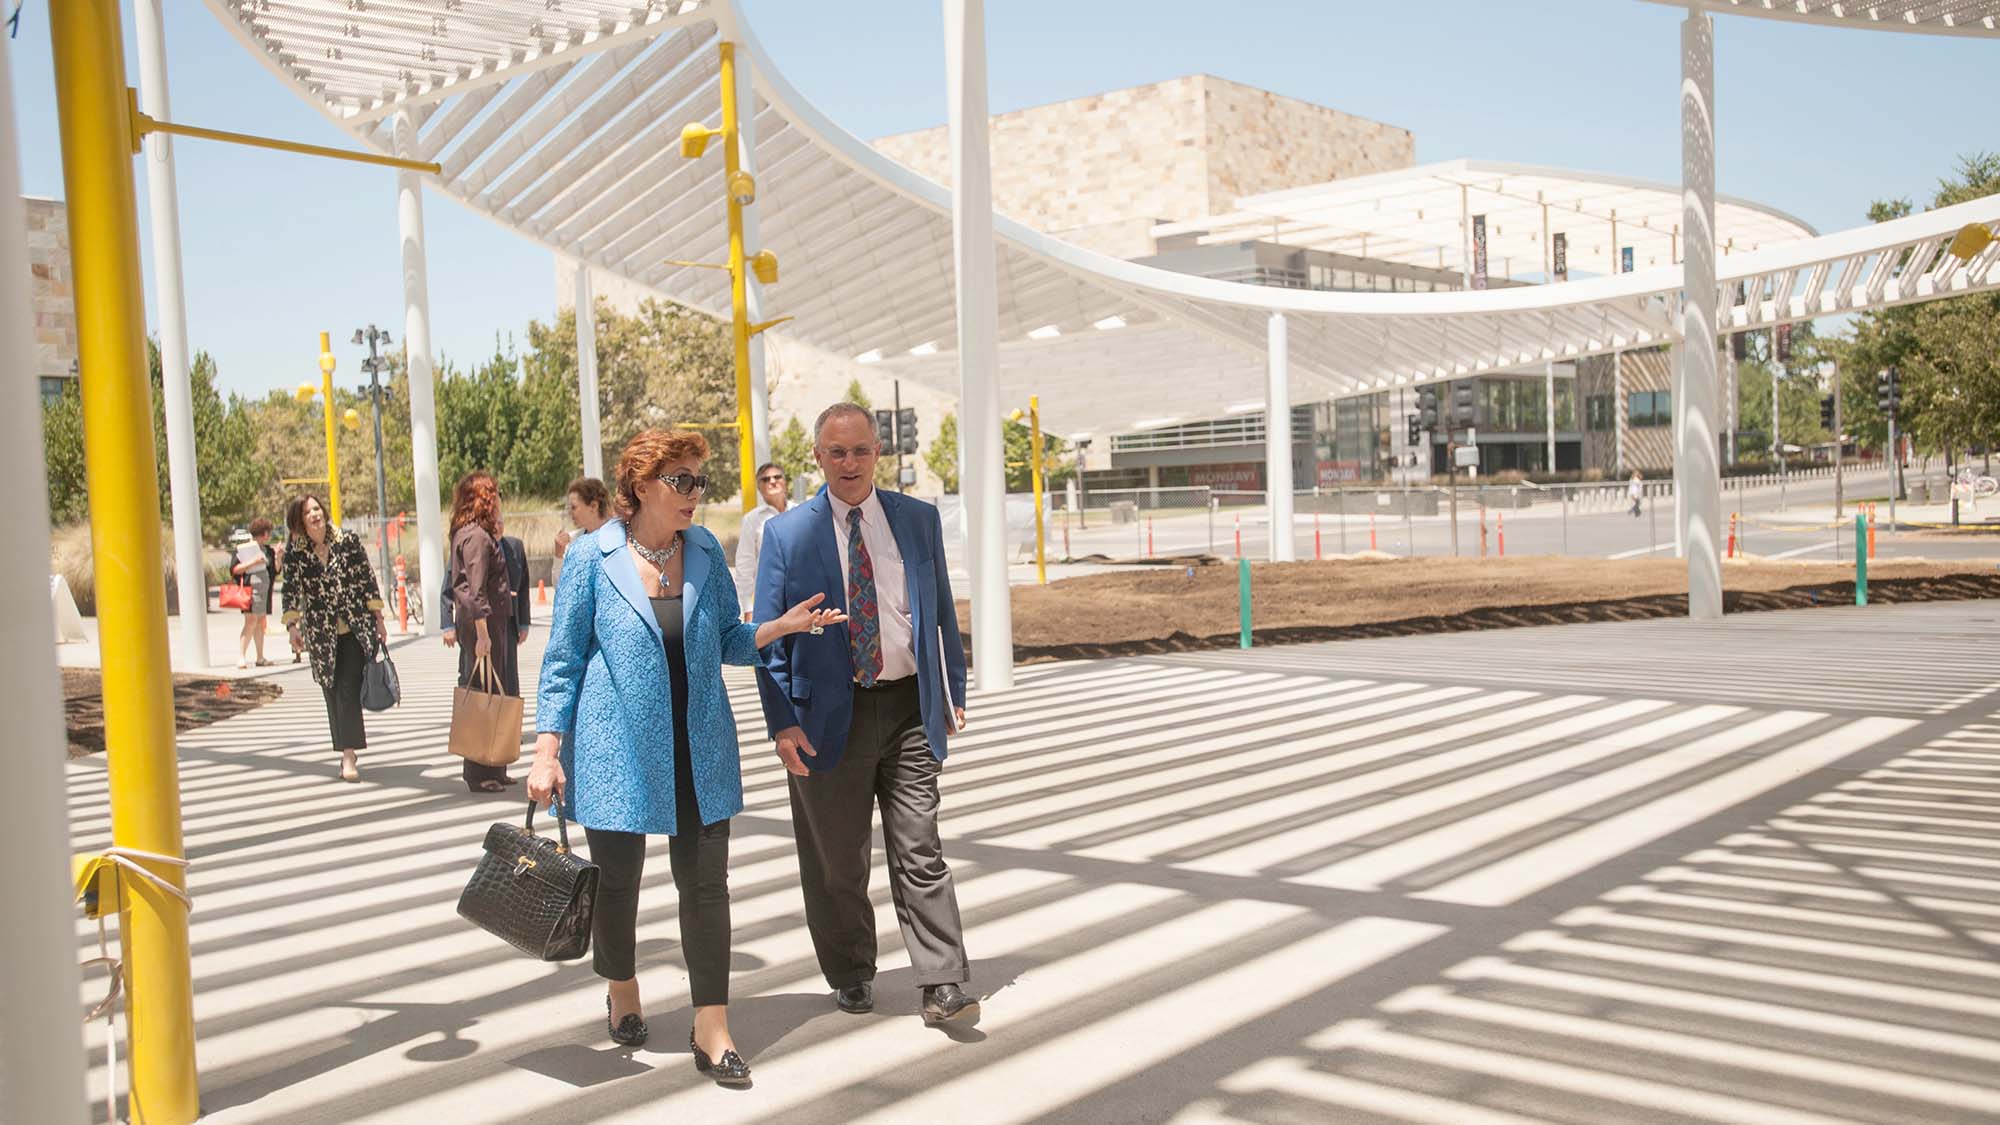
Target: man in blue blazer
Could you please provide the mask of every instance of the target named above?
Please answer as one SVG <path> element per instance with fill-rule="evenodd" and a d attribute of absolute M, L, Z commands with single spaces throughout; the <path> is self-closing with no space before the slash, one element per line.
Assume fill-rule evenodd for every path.
<path fill-rule="evenodd" d="M 938 781 L 949 732 L 964 725 L 965 665 L 936 507 L 872 487 L 879 449 L 872 416 L 860 407 L 842 402 L 824 411 L 816 422 L 814 454 L 828 485 L 811 500 L 769 520 L 765 527 L 756 590 L 756 619 L 764 620 L 816 592 L 826 595 L 825 607 L 846 611 L 846 625 L 817 635 L 796 633 L 768 646 L 758 680 L 767 726 L 787 771 L 808 924 L 822 971 L 843 1012 L 872 1010 L 877 940 L 868 892 L 873 807 L 880 802 L 892 896 L 927 1022 L 975 1021 L 979 1005 L 962 987 L 971 978 L 952 875 L 944 859 L 937 825 Z"/>

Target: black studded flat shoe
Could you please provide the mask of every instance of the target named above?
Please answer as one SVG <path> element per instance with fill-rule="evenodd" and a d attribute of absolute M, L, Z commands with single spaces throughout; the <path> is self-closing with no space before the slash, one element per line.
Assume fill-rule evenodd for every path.
<path fill-rule="evenodd" d="M 746 1086 L 750 1084 L 751 1070 L 747 1063 L 734 1049 L 726 1049 L 719 1060 L 713 1060 L 696 1044 L 694 1032 L 691 1028 L 689 1044 L 698 1072 L 711 1078 L 722 1086 Z"/>
<path fill-rule="evenodd" d="M 614 1025 L 611 1020 L 611 999 L 607 994 L 606 999 L 608 1034 L 613 1041 L 624 1046 L 640 1046 L 648 1040 L 649 1029 L 642 1017 L 637 1014 L 628 1014 Z"/>

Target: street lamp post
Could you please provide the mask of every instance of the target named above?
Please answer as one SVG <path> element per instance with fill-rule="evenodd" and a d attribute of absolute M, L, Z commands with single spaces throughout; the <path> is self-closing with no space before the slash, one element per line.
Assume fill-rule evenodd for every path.
<path fill-rule="evenodd" d="M 755 506 L 756 435 L 752 424 L 751 338 L 791 318 L 787 316 L 754 324 L 750 322 L 746 267 L 764 286 L 776 283 L 779 268 L 775 255 L 766 249 L 749 256 L 745 246 L 744 208 L 756 200 L 756 182 L 742 167 L 740 115 L 734 42 L 719 43 L 721 129 L 711 129 L 698 122 L 686 124 L 681 132 L 681 151 L 684 158 L 699 159 L 711 139 L 721 138 L 724 150 L 728 244 L 728 263 L 720 264 L 670 260 L 669 265 L 727 270 L 731 280 L 733 362 L 737 401 L 735 428 L 738 434 L 742 505 L 746 512 Z"/>
<path fill-rule="evenodd" d="M 308 382 L 300 383 L 296 396 L 301 403 L 309 403 L 316 393 L 322 396 L 326 454 L 329 520 L 335 527 L 341 523 L 341 502 L 337 456 L 337 443 L 332 376 L 336 366 L 336 359 L 330 349 L 329 333 L 319 333 L 321 384 L 317 388 Z"/>
<path fill-rule="evenodd" d="M 1031 430 L 1031 443 L 1029 455 L 1035 521 L 1037 582 L 1046 585 L 1045 542 L 1043 503 L 1043 464 L 1042 439 L 1039 421 L 1038 396 L 1030 395 L 1028 414 Z M 1009 419 L 1017 422 L 1022 418 L 1022 411 L 1015 409 Z"/>
<path fill-rule="evenodd" d="M 370 394 L 373 407 L 376 483 L 383 595 L 386 599 L 395 586 L 392 581 L 388 533 L 388 510 L 386 500 L 381 373 L 384 364 L 377 347 L 392 342 L 389 333 L 370 323 L 365 330 L 356 328 L 351 339 L 354 344 L 367 343 L 370 354 L 361 367 L 370 374 L 369 385 L 360 389 Z"/>

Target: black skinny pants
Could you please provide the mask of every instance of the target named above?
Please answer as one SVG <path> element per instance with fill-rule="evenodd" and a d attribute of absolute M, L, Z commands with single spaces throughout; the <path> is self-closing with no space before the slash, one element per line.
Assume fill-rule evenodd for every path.
<path fill-rule="evenodd" d="M 370 650 L 353 633 L 340 633 L 336 644 L 333 684 L 322 689 L 326 704 L 333 747 L 336 751 L 365 749 L 366 743 L 361 696 L 365 669 L 371 658 Z"/>
<path fill-rule="evenodd" d="M 669 857 L 673 880 L 678 891 L 681 944 L 690 979 L 692 1005 L 697 1007 L 727 1004 L 731 938 L 731 922 L 727 870 L 730 823 L 727 819 L 669 838 Z M 593 921 L 593 966 L 596 973 L 607 980 L 622 981 L 634 978 L 637 904 L 645 857 L 646 838 L 643 834 L 585 829 L 591 858 L 601 871 Z M 682 813 L 677 820 L 686 825 L 699 824 L 699 818 Z"/>

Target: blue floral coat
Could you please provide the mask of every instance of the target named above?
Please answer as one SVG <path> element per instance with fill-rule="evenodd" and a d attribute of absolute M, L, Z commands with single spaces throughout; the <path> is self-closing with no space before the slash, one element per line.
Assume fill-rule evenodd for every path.
<path fill-rule="evenodd" d="M 568 782 L 563 795 L 565 814 L 584 827 L 648 834 L 678 835 L 671 687 L 661 632 L 629 550 L 624 522 L 613 519 L 594 533 L 575 536 L 565 555 L 539 680 L 537 730 L 563 736 L 561 762 Z M 704 825 L 721 821 L 742 811 L 743 799 L 736 724 L 721 677 L 721 663 L 760 666 L 753 624 L 743 623 L 732 576 L 716 538 L 697 525 L 686 530 L 682 604 L 689 696 L 686 706 L 696 798 Z"/>

